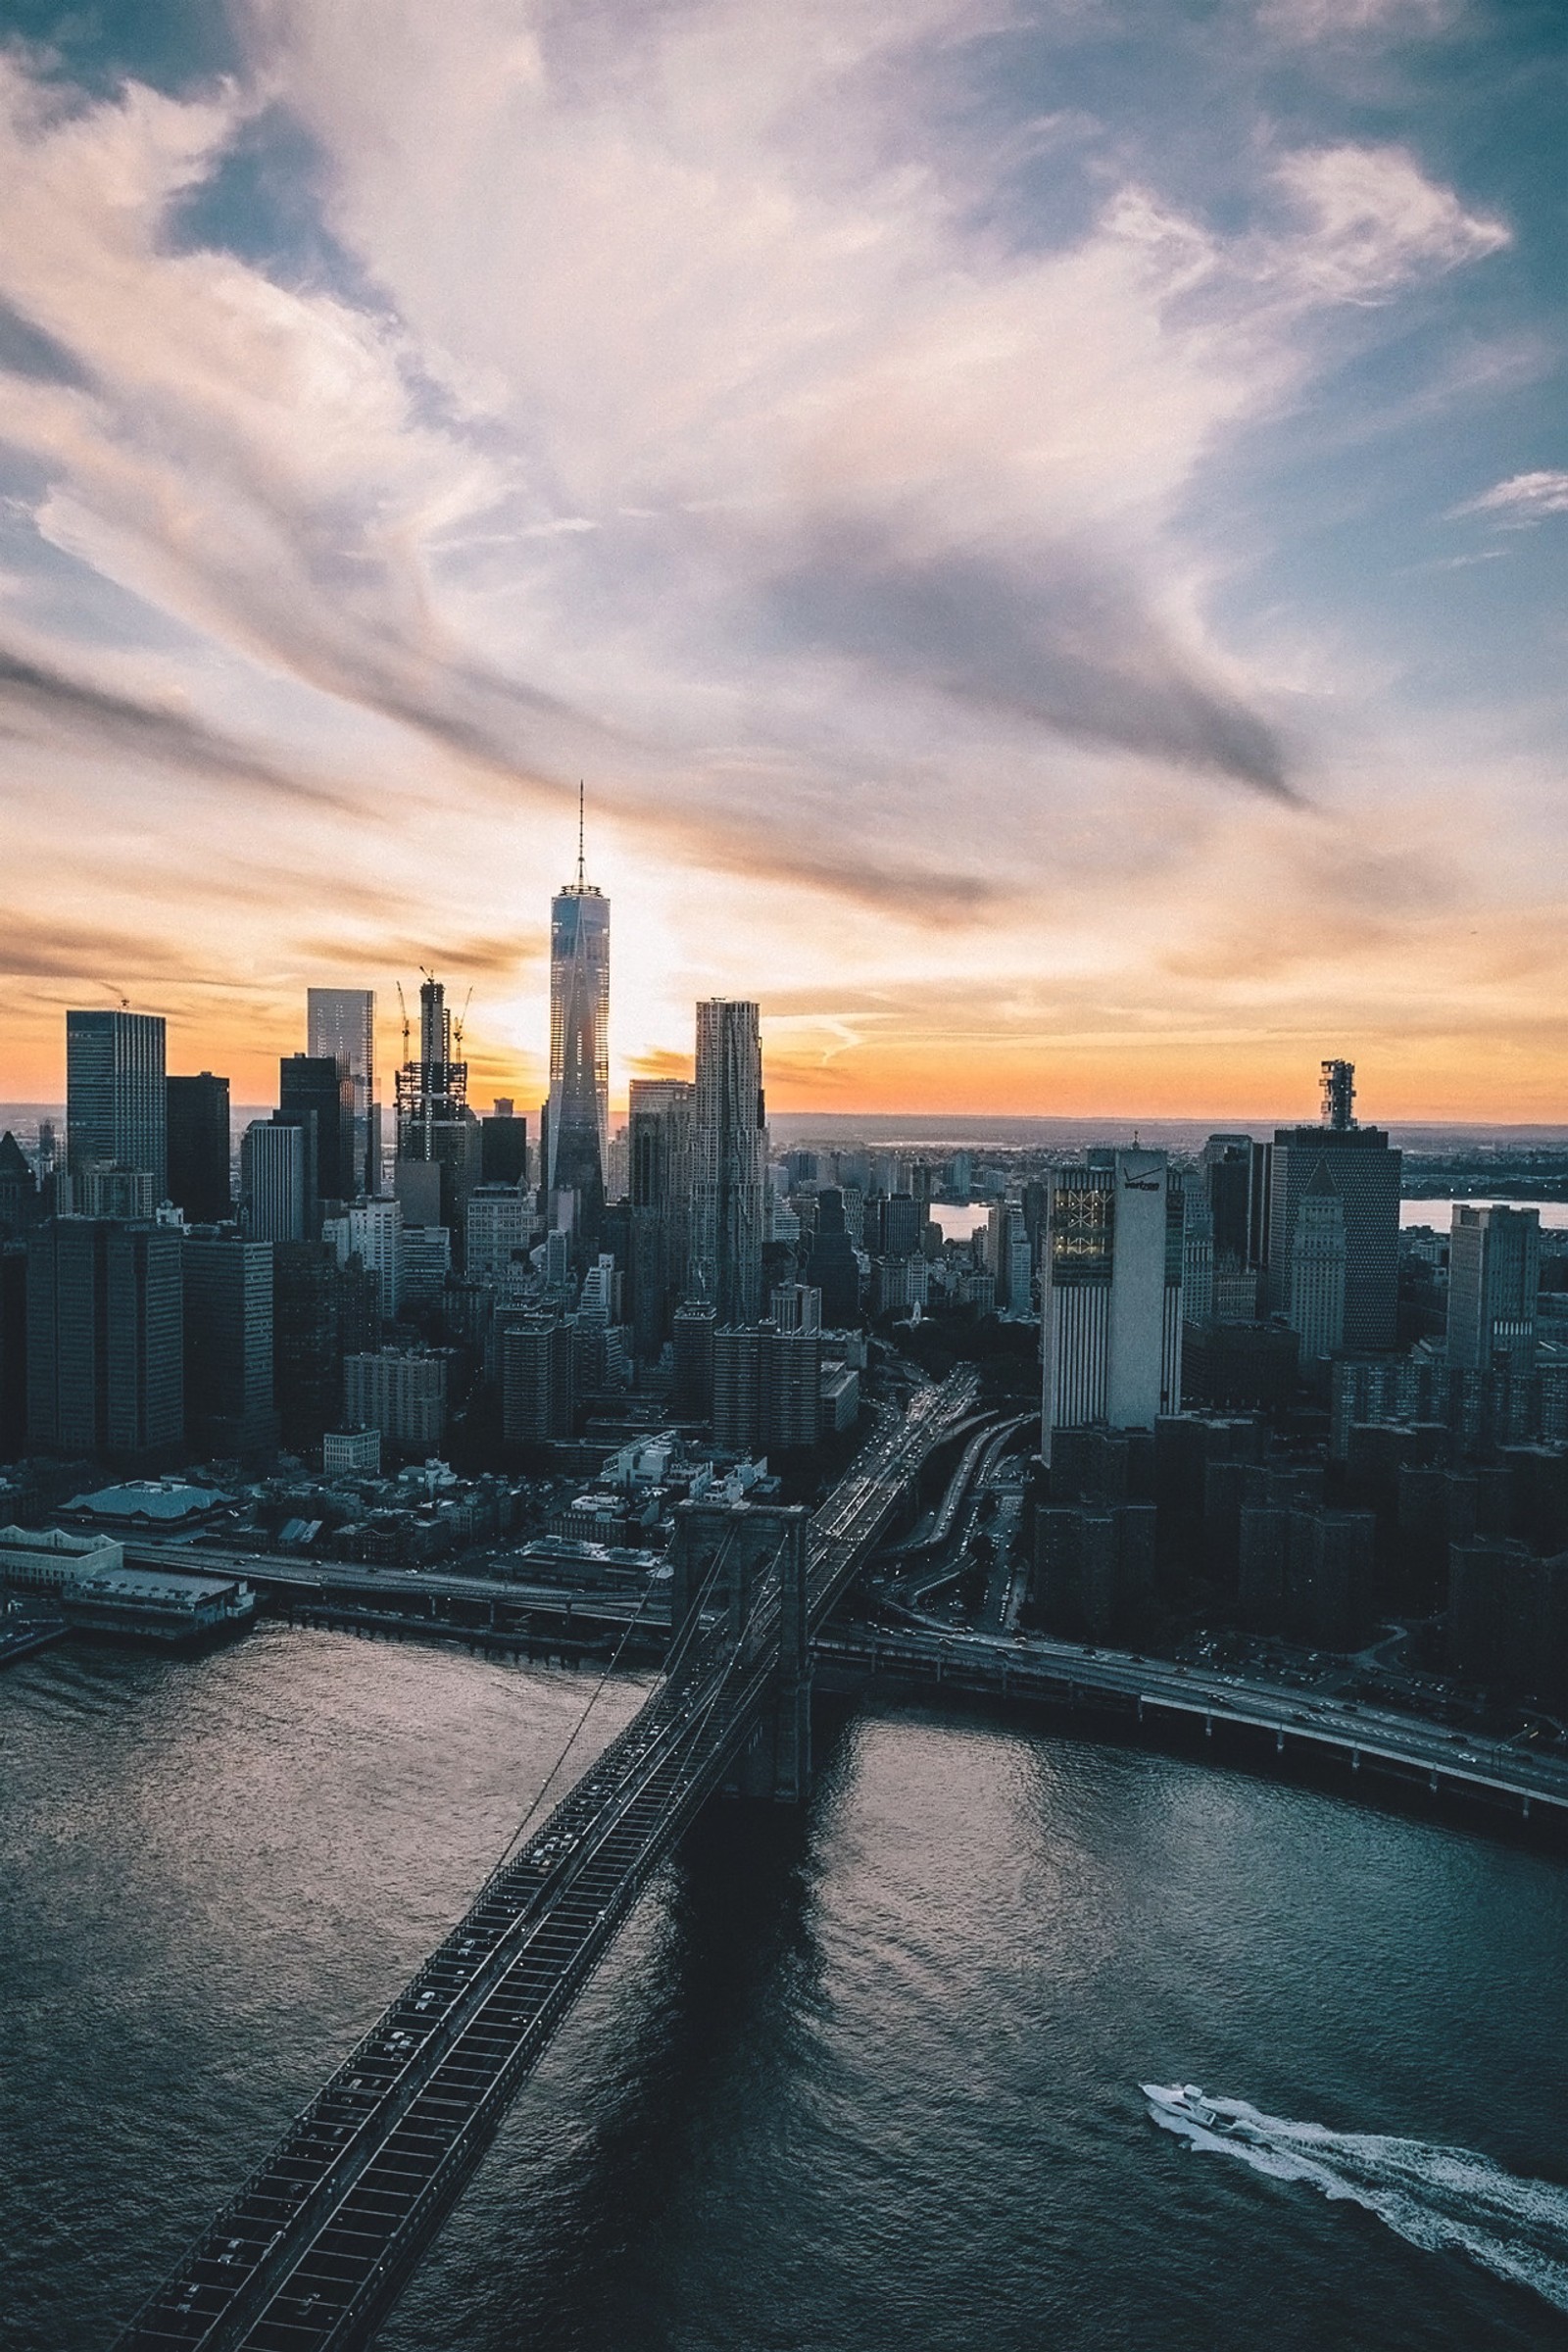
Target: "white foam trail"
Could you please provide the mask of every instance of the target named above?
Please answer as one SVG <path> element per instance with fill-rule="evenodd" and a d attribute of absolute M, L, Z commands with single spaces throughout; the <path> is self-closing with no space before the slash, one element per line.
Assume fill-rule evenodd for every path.
<path fill-rule="evenodd" d="M 1242 2101 L 1200 2091 L 1196 2085 L 1142 2085 L 1153 2121 L 1202 2151 L 1228 2155 L 1274 2179 L 1306 2182 L 1331 2199 L 1350 2200 L 1371 2212 L 1408 2242 L 1429 2251 L 1458 2250 L 1500 2278 L 1527 2287 L 1560 2310 L 1568 2311 L 1568 2187 L 1509 2175 L 1487 2158 L 1465 2150 L 1391 2136 L 1335 2132 L 1322 2125 L 1272 2117 Z M 1208 2129 L 1189 2110 L 1196 2099 L 1226 2129 Z"/>

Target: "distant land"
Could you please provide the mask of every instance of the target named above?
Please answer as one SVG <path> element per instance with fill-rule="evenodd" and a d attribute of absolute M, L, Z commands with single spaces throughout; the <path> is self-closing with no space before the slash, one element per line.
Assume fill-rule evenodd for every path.
<path fill-rule="evenodd" d="M 1188 1119 L 1128 1115 L 1077 1116 L 846 1111 L 769 1111 L 768 1126 L 775 1145 L 786 1148 L 818 1143 L 831 1149 L 859 1141 L 887 1148 L 909 1146 L 926 1151 L 987 1148 L 1075 1151 L 1092 1143 L 1141 1143 L 1184 1153 L 1197 1152 L 1210 1134 L 1236 1132 L 1267 1137 L 1275 1127 L 1316 1122 L 1309 1108 L 1263 1117 L 1217 1114 Z M 1369 1116 L 1365 1123 L 1386 1126 L 1395 1145 L 1427 1153 L 1448 1148 L 1568 1149 L 1568 1125 L 1385 1121 Z M 60 1102 L 0 1102 L 0 1132 L 11 1127 L 25 1144 L 34 1140 L 39 1118 L 52 1119 L 63 1135 L 66 1106 Z M 253 1119 L 270 1117 L 272 1104 L 235 1104 L 231 1115 L 236 1134 Z M 520 1105 L 537 1140 L 537 1105 Z M 623 1107 L 612 1112 L 612 1126 L 624 1120 Z"/>

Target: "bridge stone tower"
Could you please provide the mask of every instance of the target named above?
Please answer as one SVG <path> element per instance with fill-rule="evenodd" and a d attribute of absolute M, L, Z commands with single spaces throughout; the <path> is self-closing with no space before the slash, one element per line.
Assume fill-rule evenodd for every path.
<path fill-rule="evenodd" d="M 760 1583 L 776 1562 L 779 1578 L 778 1670 L 773 1704 L 765 1707 L 726 1793 L 794 1804 L 807 1797 L 810 1776 L 810 1673 L 807 1539 L 808 1514 L 802 1506 L 756 1505 L 745 1502 L 711 1504 L 698 1501 L 677 1505 L 671 1553 L 671 1643 L 678 1643 L 696 1609 L 726 1612 L 728 1639 L 736 1643 L 745 1638 Z"/>

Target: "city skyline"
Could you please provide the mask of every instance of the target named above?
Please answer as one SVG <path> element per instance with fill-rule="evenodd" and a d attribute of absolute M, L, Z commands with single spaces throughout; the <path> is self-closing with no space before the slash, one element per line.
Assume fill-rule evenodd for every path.
<path fill-rule="evenodd" d="M 1562 1098 L 1561 614 L 1560 233 L 1548 187 L 1565 47 L 1557 12 L 1462 0 L 1229 0 L 1201 12 L 1141 5 L 977 16 L 947 1 L 773 13 L 742 0 L 571 20 L 466 0 L 423 22 L 358 0 L 340 10 L 27 12 L 33 42 L 0 61 L 4 466 L 7 1093 L 56 1097 L 60 1011 L 121 998 L 169 1017 L 173 1065 L 222 1067 L 245 1102 L 297 1034 L 304 989 L 377 985 L 423 962 L 475 987 L 474 1092 L 543 1097 L 548 879 L 568 868 L 576 778 L 590 780 L 599 882 L 618 907 L 612 1092 L 683 1066 L 690 1004 L 718 993 L 761 998 L 776 1106 L 1280 1116 L 1323 1040 L 1355 1055 L 1386 1118 L 1548 1118 Z"/>

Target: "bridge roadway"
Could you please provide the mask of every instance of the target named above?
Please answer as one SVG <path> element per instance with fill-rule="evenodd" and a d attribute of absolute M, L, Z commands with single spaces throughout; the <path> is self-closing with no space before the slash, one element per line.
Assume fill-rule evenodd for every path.
<path fill-rule="evenodd" d="M 698 1615 L 641 1710 L 516 1854 L 504 1857 L 472 1905 L 122 2333 L 120 2352 L 337 2352 L 368 2342 L 476 2164 L 508 2104 L 538 2059 L 641 1890 L 748 1744 L 775 1673 L 781 1608 L 777 1567 L 758 1581 L 738 1642 L 721 1615 Z M 927 1454 L 975 1395 L 972 1373 L 916 1393 L 905 1417 L 884 1411 L 874 1436 L 810 1522 L 807 1541 L 808 1621 L 817 1628 L 882 1535 Z"/>
<path fill-rule="evenodd" d="M 1417 1717 L 1243 1678 L 1041 1638 L 1007 1639 L 984 1633 L 838 1627 L 813 1641 L 812 1655 L 818 1665 L 888 1672 L 937 1684 L 1035 1696 L 1057 1703 L 1118 1705 L 1144 1722 L 1183 1717 L 1268 1734 L 1278 1754 L 1287 1746 L 1341 1755 L 1353 1770 L 1380 1769 L 1432 1788 L 1465 1791 L 1514 1806 L 1527 1818 L 1536 1810 L 1568 1828 L 1568 1761 L 1454 1733 Z"/>

